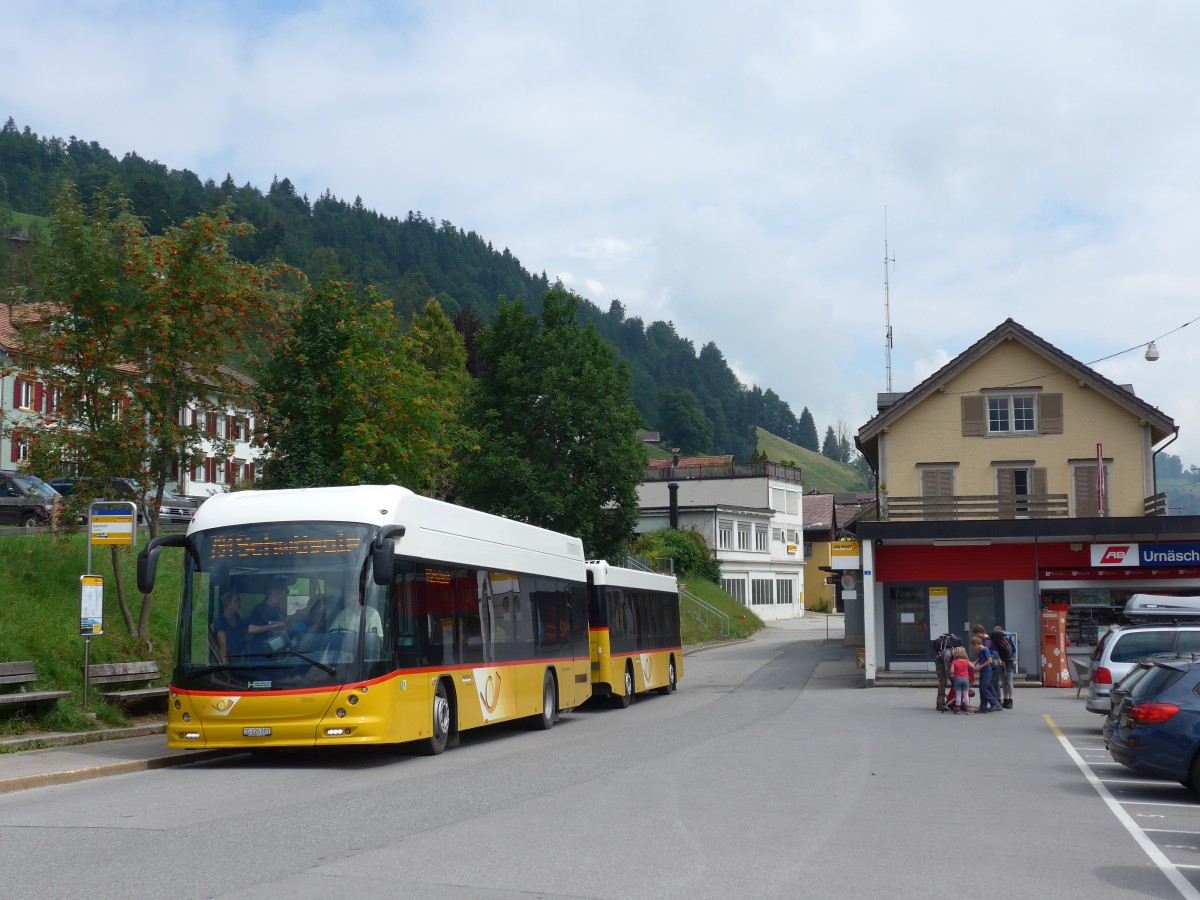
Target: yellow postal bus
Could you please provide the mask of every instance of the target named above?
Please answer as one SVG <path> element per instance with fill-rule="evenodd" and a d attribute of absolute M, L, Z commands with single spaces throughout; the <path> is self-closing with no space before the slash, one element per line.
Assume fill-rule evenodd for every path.
<path fill-rule="evenodd" d="M 683 657 L 680 630 L 680 608 L 678 586 L 673 576 L 615 567 L 603 561 L 588 561 L 587 566 L 589 589 L 589 610 L 592 688 L 594 695 L 609 698 L 615 707 L 628 707 L 637 693 L 652 690 L 665 694 L 674 691 L 683 674 Z"/>
<path fill-rule="evenodd" d="M 601 595 L 595 606 L 624 623 L 625 600 L 612 601 L 616 568 L 587 566 L 579 539 L 422 497 L 398 486 L 353 486 L 275 491 L 247 491 L 213 496 L 200 507 L 186 534 L 163 535 L 148 544 L 138 558 L 138 589 L 151 591 L 161 547 L 183 547 L 184 574 L 166 739 L 169 747 L 243 748 L 417 742 L 426 753 L 439 754 L 463 729 L 524 717 L 536 728 L 551 728 L 559 712 L 580 705 L 594 694 L 588 619 L 588 571 Z M 605 653 L 636 663 L 634 689 L 676 683 L 680 670 L 677 596 L 674 620 L 654 632 L 657 645 L 646 662 L 626 642 L 621 624 Z M 643 595 L 631 585 L 632 621 L 642 624 Z"/>

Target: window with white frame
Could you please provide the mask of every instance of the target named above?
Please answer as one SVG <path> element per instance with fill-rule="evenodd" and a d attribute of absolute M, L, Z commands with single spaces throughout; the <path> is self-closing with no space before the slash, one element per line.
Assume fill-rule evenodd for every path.
<path fill-rule="evenodd" d="M 746 606 L 746 583 L 744 577 L 726 577 L 722 579 L 722 589 L 741 605 Z"/>
<path fill-rule="evenodd" d="M 784 539 L 784 533 L 783 529 L 779 528 L 772 528 L 772 540 L 777 543 L 782 543 Z"/>
<path fill-rule="evenodd" d="M 750 550 L 752 541 L 752 531 L 750 522 L 737 522 L 737 548 L 740 550 Z"/>
<path fill-rule="evenodd" d="M 733 549 L 733 540 L 734 524 L 732 520 L 718 520 L 718 549 Z"/>
<path fill-rule="evenodd" d="M 14 386 L 14 408 L 25 410 L 30 410 L 33 408 L 35 392 L 33 382 L 22 379 L 16 379 Z"/>
<path fill-rule="evenodd" d="M 755 550 L 762 552 L 769 552 L 769 542 L 768 537 L 769 533 L 768 526 L 764 524 L 755 524 Z"/>
<path fill-rule="evenodd" d="M 752 578 L 751 595 L 751 599 L 752 605 L 771 605 L 773 602 L 773 581 L 769 578 Z"/>
<path fill-rule="evenodd" d="M 781 579 L 776 579 L 775 588 L 775 600 L 776 604 L 790 605 L 794 603 L 794 583 L 792 579 Z"/>
<path fill-rule="evenodd" d="M 789 529 L 786 533 L 787 543 L 791 544 L 795 544 L 799 543 L 799 531 Z"/>
<path fill-rule="evenodd" d="M 786 509 L 785 492 L 783 488 L 771 488 L 772 509 L 782 512 Z"/>
<path fill-rule="evenodd" d="M 44 406 L 44 412 L 49 414 L 57 411 L 61 405 L 62 389 L 56 386 L 47 385 L 44 394 L 43 402 Z"/>
<path fill-rule="evenodd" d="M 1031 434 L 1036 432 L 1036 396 L 1032 394 L 1001 394 L 987 396 L 988 412 L 988 434 Z"/>
<path fill-rule="evenodd" d="M 786 514 L 795 516 L 800 514 L 800 493 L 797 491 L 786 491 Z"/>
<path fill-rule="evenodd" d="M 813 546 L 812 542 L 804 542 L 803 548 L 805 560 L 811 559 L 813 554 Z"/>

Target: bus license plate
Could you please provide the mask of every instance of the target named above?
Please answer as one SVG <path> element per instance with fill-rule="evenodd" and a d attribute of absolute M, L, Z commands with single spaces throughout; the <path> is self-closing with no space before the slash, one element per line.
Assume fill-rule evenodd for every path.
<path fill-rule="evenodd" d="M 267 726 L 258 726 L 254 727 L 245 727 L 243 730 L 243 735 L 249 737 L 253 737 L 270 736 L 272 732 L 271 727 Z"/>

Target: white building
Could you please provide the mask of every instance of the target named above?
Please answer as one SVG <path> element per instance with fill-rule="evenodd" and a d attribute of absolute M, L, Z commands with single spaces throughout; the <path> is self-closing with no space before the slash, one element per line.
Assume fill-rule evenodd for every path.
<path fill-rule="evenodd" d="M 638 489 L 640 510 L 637 532 L 648 532 L 671 526 L 672 511 L 671 486 L 676 490 L 677 528 L 701 533 L 721 568 L 722 588 L 766 621 L 800 617 L 804 613 L 803 492 L 800 469 L 771 463 L 734 463 L 731 457 L 680 458 L 651 461 Z"/>
<path fill-rule="evenodd" d="M 196 466 L 184 467 L 178 460 L 173 463 L 167 488 L 189 496 L 202 498 L 227 490 L 239 481 L 256 479 L 260 448 L 250 442 L 255 429 L 255 420 L 248 410 L 235 407 L 213 395 L 192 402 L 180 412 L 180 424 L 196 426 L 205 436 L 199 444 L 203 457 Z M 59 392 L 21 358 L 13 306 L 0 303 L 0 469 L 17 470 L 28 457 L 26 435 L 54 410 Z M 246 377 L 229 369 L 230 373 L 248 385 L 253 383 Z M 62 472 L 35 472 L 39 477 L 50 478 Z"/>

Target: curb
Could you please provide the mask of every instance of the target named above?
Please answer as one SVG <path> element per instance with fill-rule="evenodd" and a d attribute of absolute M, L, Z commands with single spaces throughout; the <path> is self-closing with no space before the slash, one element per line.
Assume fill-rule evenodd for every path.
<path fill-rule="evenodd" d="M 201 750 L 177 756 L 162 757 L 105 764 L 70 770 L 23 776 L 7 779 L 0 779 L 0 794 L 15 792 L 33 788 L 71 783 L 102 777 L 176 766 L 228 755 L 230 750 Z"/>
<path fill-rule="evenodd" d="M 24 735 L 8 738 L 0 739 L 0 752 L 11 752 L 67 746 L 157 734 L 165 734 L 165 723 L 152 724 L 119 728 L 100 729 L 95 731 L 72 733 L 49 733 L 33 735 Z"/>

